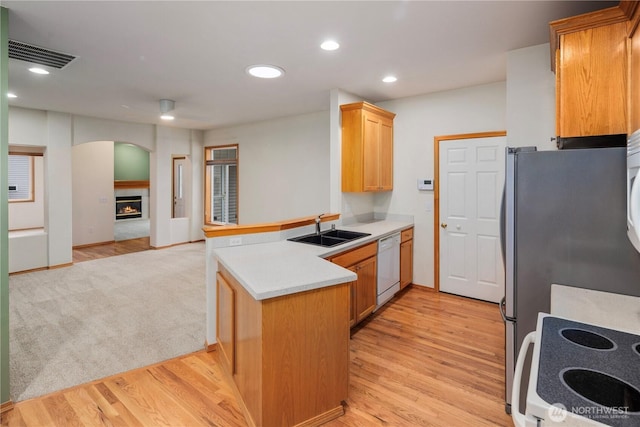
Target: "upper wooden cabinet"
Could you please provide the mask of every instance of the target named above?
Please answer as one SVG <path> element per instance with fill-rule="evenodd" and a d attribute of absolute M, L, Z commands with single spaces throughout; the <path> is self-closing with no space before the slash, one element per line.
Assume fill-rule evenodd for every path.
<path fill-rule="evenodd" d="M 628 116 L 627 103 L 628 49 L 627 51 L 628 18 L 623 9 L 617 6 L 599 11 L 551 22 L 552 69 L 556 71 L 556 134 L 561 137 L 589 136 L 627 133 Z"/>
<path fill-rule="evenodd" d="M 636 7 L 629 12 L 631 16 L 630 27 L 630 39 L 629 84 L 629 123 L 628 134 L 630 135 L 634 132 L 640 129 L 640 28 L 640 7 L 637 7 L 637 3 L 635 2 L 629 4 Z"/>
<path fill-rule="evenodd" d="M 388 191 L 393 190 L 393 121 L 395 114 L 365 102 L 340 105 L 342 116 L 342 192 L 353 192 Z"/>

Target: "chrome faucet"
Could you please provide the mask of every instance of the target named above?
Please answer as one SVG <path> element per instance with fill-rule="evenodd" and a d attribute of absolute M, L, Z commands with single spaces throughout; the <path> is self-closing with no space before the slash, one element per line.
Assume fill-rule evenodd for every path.
<path fill-rule="evenodd" d="M 321 218 L 325 215 L 324 213 L 319 215 L 318 215 L 315 220 L 316 230 L 316 235 L 319 235 L 321 231 L 321 227 L 320 226 L 321 222 Z"/>

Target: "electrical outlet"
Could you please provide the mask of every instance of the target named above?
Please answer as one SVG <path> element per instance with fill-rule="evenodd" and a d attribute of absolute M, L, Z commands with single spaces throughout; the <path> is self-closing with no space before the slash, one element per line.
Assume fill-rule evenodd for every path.
<path fill-rule="evenodd" d="M 242 238 L 240 237 L 232 237 L 234 238 L 230 238 L 229 243 L 230 246 L 237 246 L 242 244 Z"/>

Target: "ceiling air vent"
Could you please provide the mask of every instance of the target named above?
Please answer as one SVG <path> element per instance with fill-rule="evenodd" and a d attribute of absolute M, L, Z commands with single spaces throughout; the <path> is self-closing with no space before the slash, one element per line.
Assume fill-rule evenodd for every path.
<path fill-rule="evenodd" d="M 55 51 L 13 40 L 9 40 L 8 44 L 9 52 L 9 58 L 15 59 L 37 64 L 56 68 L 60 69 L 64 67 L 76 58 L 75 56 Z"/>

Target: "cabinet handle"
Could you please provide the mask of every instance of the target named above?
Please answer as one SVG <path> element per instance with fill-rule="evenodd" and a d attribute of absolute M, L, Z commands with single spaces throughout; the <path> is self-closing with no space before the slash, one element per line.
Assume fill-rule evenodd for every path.
<path fill-rule="evenodd" d="M 448 224 L 443 222 L 442 224 L 441 222 L 441 227 L 444 229 L 446 229 L 448 225 Z"/>

